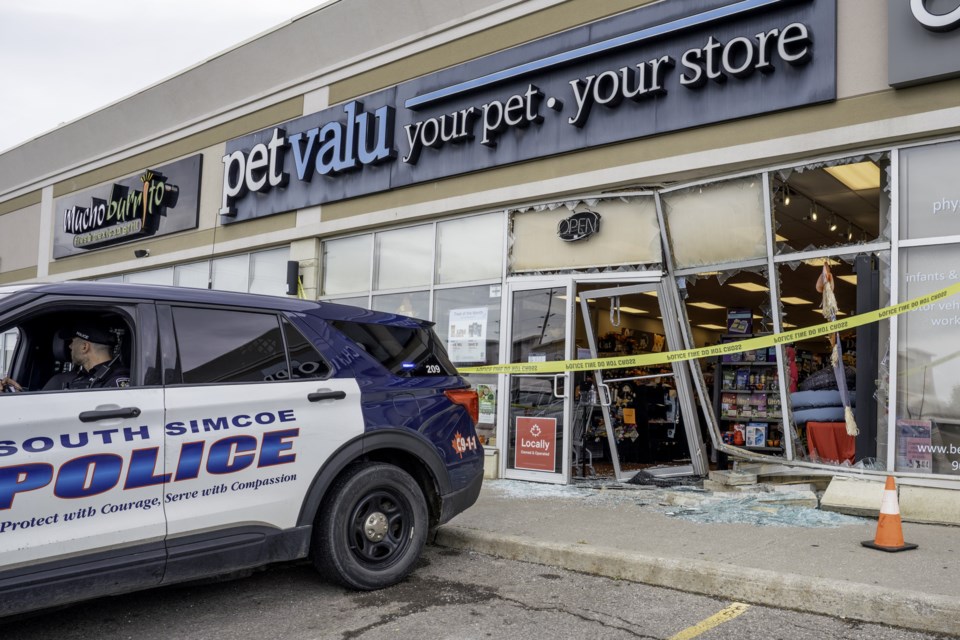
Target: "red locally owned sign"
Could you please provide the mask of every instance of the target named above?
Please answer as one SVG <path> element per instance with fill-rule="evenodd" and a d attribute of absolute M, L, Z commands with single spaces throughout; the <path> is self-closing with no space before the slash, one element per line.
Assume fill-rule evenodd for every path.
<path fill-rule="evenodd" d="M 554 472 L 556 456 L 555 448 L 557 437 L 557 418 L 529 417 L 517 417 L 516 424 L 515 469 Z"/>

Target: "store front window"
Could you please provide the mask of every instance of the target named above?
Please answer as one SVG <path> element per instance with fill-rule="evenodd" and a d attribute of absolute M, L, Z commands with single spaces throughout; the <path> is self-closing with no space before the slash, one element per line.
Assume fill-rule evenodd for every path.
<path fill-rule="evenodd" d="M 717 426 L 720 442 L 756 453 L 783 455 L 787 438 L 782 411 L 776 349 L 765 347 L 760 349 L 734 352 L 717 357 L 700 359 L 695 365 L 702 373 L 708 406 L 703 411 L 714 418 L 705 422 Z M 766 267 L 756 266 L 699 272 L 679 277 L 678 282 L 695 345 L 699 347 L 720 344 L 727 344 L 771 334 L 773 330 L 770 290 Z M 726 458 L 718 454 L 716 462 L 725 467 Z"/>
<path fill-rule="evenodd" d="M 323 262 L 323 294 L 329 296 L 341 296 L 345 294 L 355 294 L 369 291 L 371 275 L 371 255 L 373 244 L 373 234 L 367 234 L 345 238 L 324 241 Z"/>
<path fill-rule="evenodd" d="M 417 317 L 431 320 L 430 303 L 434 289 L 458 283 L 491 281 L 500 282 L 503 265 L 503 213 L 492 213 L 453 219 L 435 223 L 323 241 L 321 299 L 339 302 L 348 299 L 355 300 L 361 296 L 372 296 L 372 309 L 400 313 L 412 309 Z"/>
<path fill-rule="evenodd" d="M 782 346 L 786 365 L 787 400 L 796 447 L 795 458 L 828 464 L 883 467 L 888 432 L 884 418 L 886 398 L 878 383 L 885 377 L 879 362 L 889 343 L 889 320 L 882 320 L 835 333 L 816 336 Z M 889 304 L 889 251 L 871 253 L 850 253 L 778 264 L 780 311 L 784 331 L 816 325 L 874 311 Z M 830 282 L 830 293 L 825 290 L 824 279 Z"/>
<path fill-rule="evenodd" d="M 416 291 L 412 292 L 378 295 L 374 295 L 372 299 L 372 310 L 394 313 L 424 319 L 428 319 L 430 315 L 429 309 L 430 300 L 428 291 Z"/>
<path fill-rule="evenodd" d="M 210 266 L 208 261 L 174 266 L 174 286 L 205 289 L 208 288 L 210 279 Z"/>
<path fill-rule="evenodd" d="M 899 318 L 898 368 L 896 378 L 898 404 L 896 470 L 960 476 L 960 330 L 960 302 L 952 296 L 919 308 Z M 955 244 L 906 248 L 901 251 L 900 297 L 905 300 L 932 293 L 957 281 L 960 268 L 957 258 L 960 248 Z"/>
<path fill-rule="evenodd" d="M 889 241 L 889 176 L 890 164 L 887 154 L 875 154 L 871 156 L 858 156 L 828 163 L 821 163 L 776 171 L 772 185 L 776 255 L 884 241 Z"/>
<path fill-rule="evenodd" d="M 434 233 L 433 225 L 419 225 L 376 234 L 376 281 L 374 289 L 379 290 L 429 286 L 431 282 L 433 259 Z"/>
<path fill-rule="evenodd" d="M 248 256 L 241 255 L 222 258 L 212 261 L 211 288 L 218 290 L 241 292 L 246 292 L 250 278 Z"/>
<path fill-rule="evenodd" d="M 960 300 L 953 295 L 922 306 L 898 317 L 898 348 L 895 380 L 897 398 L 895 468 L 899 471 L 960 477 L 960 314 Z M 960 141 L 904 149 L 900 154 L 900 198 L 899 225 L 901 241 L 899 279 L 899 300 L 905 301 L 934 292 L 960 282 L 960 205 L 960 185 L 956 178 L 956 168 L 960 162 Z"/>
<path fill-rule="evenodd" d="M 437 247 L 436 284 L 442 284 L 493 279 L 499 280 L 502 272 L 503 252 L 502 214 L 495 215 L 475 216 L 440 222 L 437 226 Z"/>
<path fill-rule="evenodd" d="M 274 249 L 190 263 L 157 269 L 134 272 L 97 279 L 102 282 L 124 282 L 140 284 L 152 284 L 243 292 L 282 296 L 286 294 L 286 264 L 289 254 L 288 247 Z"/>
<path fill-rule="evenodd" d="M 662 201 L 678 286 L 689 326 L 689 341 L 698 348 L 811 327 L 880 308 L 890 302 L 890 182 L 888 154 L 879 153 L 784 169 L 766 174 L 666 191 Z M 817 335 L 792 344 L 764 344 L 761 348 L 738 351 L 692 363 L 707 423 L 714 431 L 714 442 L 752 452 L 833 465 L 881 466 L 886 455 L 887 431 L 883 418 L 882 359 L 889 342 L 889 321 L 882 321 L 833 335 Z M 836 305 L 823 314 L 823 278 L 829 279 Z M 723 448 L 712 457 L 719 464 L 726 462 Z"/>
<path fill-rule="evenodd" d="M 510 239 L 511 249 L 508 260 L 508 273 L 513 274 L 531 274 L 579 269 L 598 269 L 611 270 L 629 267 L 636 269 L 658 268 L 662 260 L 661 242 L 654 199 L 648 195 L 630 197 L 578 200 L 534 206 L 513 211 L 511 217 Z"/>
<path fill-rule="evenodd" d="M 766 257 L 766 249 L 762 176 L 757 176 L 691 187 L 665 193 L 662 199 L 665 219 L 675 269 L 680 270 Z"/>
<path fill-rule="evenodd" d="M 136 272 L 124 274 L 122 282 L 137 284 L 164 285 L 173 285 L 174 268 L 167 268 Z"/>
<path fill-rule="evenodd" d="M 497 284 L 455 288 L 438 289 L 435 293 L 434 302 L 435 329 L 446 348 L 451 361 L 459 367 L 495 364 L 499 361 L 501 298 L 501 286 Z M 471 375 L 470 379 L 477 387 L 481 397 L 479 433 L 486 442 L 495 435 L 496 421 L 497 375 Z"/>

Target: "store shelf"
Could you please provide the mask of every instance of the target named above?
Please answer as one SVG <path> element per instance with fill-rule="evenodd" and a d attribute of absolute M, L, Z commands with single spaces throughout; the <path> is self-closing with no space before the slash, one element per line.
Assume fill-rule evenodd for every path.
<path fill-rule="evenodd" d="M 743 366 L 776 366 L 778 362 L 774 361 L 737 361 L 735 362 L 722 362 L 721 364 L 724 366 L 738 367 Z"/>
<path fill-rule="evenodd" d="M 724 434 L 724 440 L 729 443 L 739 431 L 743 445 L 734 445 L 743 450 L 759 454 L 782 454 L 784 447 L 747 446 L 745 442 L 764 443 L 775 441 L 783 442 L 784 421 L 780 399 L 782 391 L 778 377 L 778 361 L 767 359 L 768 353 L 765 348 L 752 352 L 744 352 L 746 359 L 735 361 L 719 360 L 713 372 L 714 380 L 714 408 Z M 717 461 L 721 468 L 726 467 L 726 456 L 718 455 Z"/>

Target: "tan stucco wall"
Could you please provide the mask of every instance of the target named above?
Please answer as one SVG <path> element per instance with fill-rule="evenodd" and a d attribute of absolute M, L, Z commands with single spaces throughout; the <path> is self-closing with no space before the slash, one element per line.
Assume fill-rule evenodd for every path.
<path fill-rule="evenodd" d="M 837 12 L 838 32 L 837 57 L 837 81 L 838 99 L 889 90 L 887 83 L 887 16 L 886 3 L 875 0 L 838 0 Z"/>
<path fill-rule="evenodd" d="M 37 266 L 40 231 L 40 203 L 0 215 L 0 274 Z"/>
<path fill-rule="evenodd" d="M 550 7 L 508 23 L 492 27 L 364 73 L 330 85 L 329 104 L 340 103 L 418 77 L 552 34 L 617 14 L 650 3 L 655 0 L 568 0 L 556 6 Z"/>

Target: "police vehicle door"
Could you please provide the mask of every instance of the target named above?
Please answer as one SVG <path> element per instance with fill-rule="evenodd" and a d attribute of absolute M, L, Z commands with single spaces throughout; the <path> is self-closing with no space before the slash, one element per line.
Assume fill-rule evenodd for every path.
<path fill-rule="evenodd" d="M 41 391 L 51 363 L 51 327 L 85 312 L 81 309 L 64 310 L 38 304 L 25 317 L 19 308 L 16 322 L 0 317 L 0 333 L 18 326 L 18 338 L 12 359 L 11 376 L 25 384 L 22 392 L 0 394 L 0 581 L 25 573 L 42 580 L 48 568 L 60 588 L 69 582 L 70 565 L 88 565 L 81 579 L 91 584 L 86 595 L 97 595 L 94 573 L 111 574 L 110 588 L 159 582 L 164 564 L 163 540 L 165 524 L 161 500 L 163 481 L 163 389 L 144 385 L 144 371 L 156 368 L 156 349 L 134 339 L 131 385 L 123 387 Z M 95 314 L 116 310 L 118 317 L 135 318 L 139 335 L 156 334 L 154 305 L 115 307 L 99 299 Z M 90 565 L 93 553 L 99 562 Z"/>
<path fill-rule="evenodd" d="M 189 555 L 192 543 L 209 545 L 213 538 L 227 539 L 229 529 L 243 527 L 245 534 L 295 528 L 305 494 L 320 467 L 339 446 L 364 432 L 357 383 L 352 379 L 323 379 L 329 370 L 318 352 L 287 319 L 274 312 L 180 306 L 160 307 L 161 324 L 174 329 L 161 331 L 167 370 L 166 409 L 167 468 L 171 473 L 164 497 L 168 523 L 169 573 L 190 572 Z M 288 369 L 288 353 L 293 372 Z"/>

